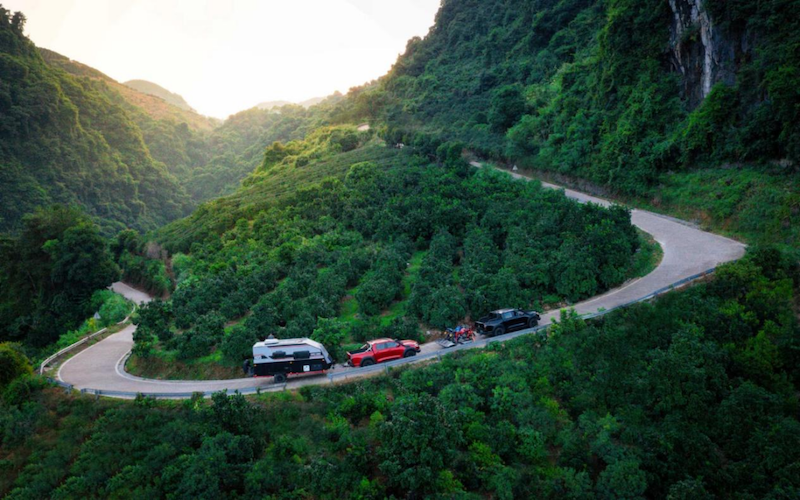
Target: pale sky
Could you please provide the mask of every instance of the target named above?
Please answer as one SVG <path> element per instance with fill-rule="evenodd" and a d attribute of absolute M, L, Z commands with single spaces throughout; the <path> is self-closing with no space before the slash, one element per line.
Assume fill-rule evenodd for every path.
<path fill-rule="evenodd" d="M 199 113 L 222 118 L 265 101 L 279 100 L 298 101 L 346 90 L 386 74 L 412 36 L 424 36 L 433 22 L 440 0 L 0 0 L 4 7 L 13 11 L 21 10 L 27 16 L 26 33 L 37 46 L 44 47 L 95 68 L 121 82 L 133 79 L 149 80 L 183 96 Z"/>

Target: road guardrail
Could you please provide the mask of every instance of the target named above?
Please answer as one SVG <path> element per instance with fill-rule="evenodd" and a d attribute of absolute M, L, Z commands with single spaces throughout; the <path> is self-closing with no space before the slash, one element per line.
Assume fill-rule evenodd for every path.
<path fill-rule="evenodd" d="M 45 370 L 48 365 L 61 356 L 86 343 L 98 336 L 108 331 L 108 327 L 105 327 L 60 350 L 46 359 L 40 364 L 39 371 L 39 375 L 43 375 Z M 135 304 L 130 313 L 121 321 L 115 324 L 120 325 L 126 323 L 135 311 L 136 307 Z"/>
<path fill-rule="evenodd" d="M 541 325 L 536 327 L 480 340 L 433 352 L 337 373 L 329 372 L 325 377 L 329 384 L 363 377 L 371 374 L 388 373 L 393 368 L 432 360 L 439 361 L 443 356 L 469 349 L 482 348 L 493 342 L 505 342 L 521 336 L 545 331 L 552 325 Z M 92 394 L 99 398 L 100 396 L 132 399 L 138 397 L 146 397 L 158 399 L 183 399 L 190 398 L 197 394 L 208 397 L 219 391 L 162 393 L 156 392 L 130 392 L 84 388 L 79 390 L 83 394 Z M 610 309 L 579 315 L 583 319 L 593 319 L 632 305 L 654 299 L 655 297 L 682 287 L 689 283 L 712 274 L 716 271 L 716 267 L 693 275 L 661 288 L 642 297 L 614 307 Z M 295 389 L 301 387 L 288 383 L 270 385 L 263 387 L 250 387 L 233 390 L 234 394 L 250 395 Z M 89 340 L 91 336 L 51 356 L 53 358 Z M 52 382 L 70 391 L 74 387 L 59 380 L 49 378 Z M 545 333 L 540 339 L 545 342 L 547 338 Z M 49 358 L 41 366 L 49 362 Z M 92 334 L 99 335 L 102 331 Z"/>

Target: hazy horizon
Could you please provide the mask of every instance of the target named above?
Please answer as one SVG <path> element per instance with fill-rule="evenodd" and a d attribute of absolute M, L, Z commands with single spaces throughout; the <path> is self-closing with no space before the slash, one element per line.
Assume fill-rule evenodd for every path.
<path fill-rule="evenodd" d="M 272 0 L 177 0 L 171 3 L 152 0 L 122 0 L 107 3 L 99 0 L 0 0 L 4 8 L 23 12 L 27 18 L 26 33 L 37 46 L 49 49 L 99 70 L 120 82 L 137 79 L 150 81 L 184 97 L 201 114 L 222 118 L 265 101 L 300 101 L 329 95 L 368 82 L 385 74 L 405 47 L 407 40 L 415 36 L 424 36 L 432 25 L 441 0 L 295 0 L 291 2 Z"/>

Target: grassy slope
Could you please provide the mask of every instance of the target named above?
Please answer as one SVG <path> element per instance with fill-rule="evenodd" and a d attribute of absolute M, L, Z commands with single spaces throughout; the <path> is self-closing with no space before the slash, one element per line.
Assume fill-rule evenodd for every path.
<path fill-rule="evenodd" d="M 751 243 L 775 244 L 788 250 L 800 248 L 800 179 L 744 167 L 740 168 L 715 168 L 675 174 L 668 177 L 649 200 L 643 200 L 643 205 L 658 210 L 665 210 L 681 218 L 698 222 L 703 226 L 725 234 L 741 238 Z"/>
<path fill-rule="evenodd" d="M 251 218 L 302 187 L 317 183 L 327 178 L 343 179 L 349 169 L 353 164 L 365 161 L 371 161 L 384 168 L 393 168 L 402 164 L 408 153 L 390 148 L 379 142 L 373 142 L 359 149 L 338 155 L 322 161 L 317 161 L 303 167 L 273 171 L 261 176 L 258 182 L 240 189 L 232 195 L 208 202 L 197 209 L 191 216 L 174 222 L 158 231 L 158 239 L 166 243 L 171 250 L 187 250 L 191 242 L 204 240 L 209 234 L 219 234 L 232 227 L 239 218 Z"/>

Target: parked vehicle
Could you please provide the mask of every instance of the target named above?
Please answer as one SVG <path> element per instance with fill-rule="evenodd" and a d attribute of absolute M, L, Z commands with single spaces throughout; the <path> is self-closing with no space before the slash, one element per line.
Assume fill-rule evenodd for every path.
<path fill-rule="evenodd" d="M 254 377 L 273 376 L 276 383 L 285 382 L 289 374 L 323 372 L 331 368 L 334 363 L 332 358 L 322 344 L 307 338 L 281 339 L 269 338 L 253 345 L 253 364 L 250 369 Z"/>
<path fill-rule="evenodd" d="M 436 342 L 444 348 L 449 348 L 461 344 L 472 342 L 474 339 L 474 333 L 473 329 L 466 325 L 459 325 L 454 328 L 447 328 L 446 330 L 445 337 Z"/>
<path fill-rule="evenodd" d="M 538 325 L 540 317 L 539 313 L 532 311 L 525 311 L 517 309 L 501 309 L 492 312 L 477 321 L 475 325 L 477 332 L 491 337 L 504 334 L 511 331 L 532 328 Z"/>
<path fill-rule="evenodd" d="M 354 367 L 370 366 L 379 363 L 412 356 L 416 355 L 420 350 L 420 344 L 413 340 L 402 340 L 400 341 L 388 338 L 369 341 L 356 351 L 348 352 L 347 355 L 348 358 L 347 365 Z"/>

